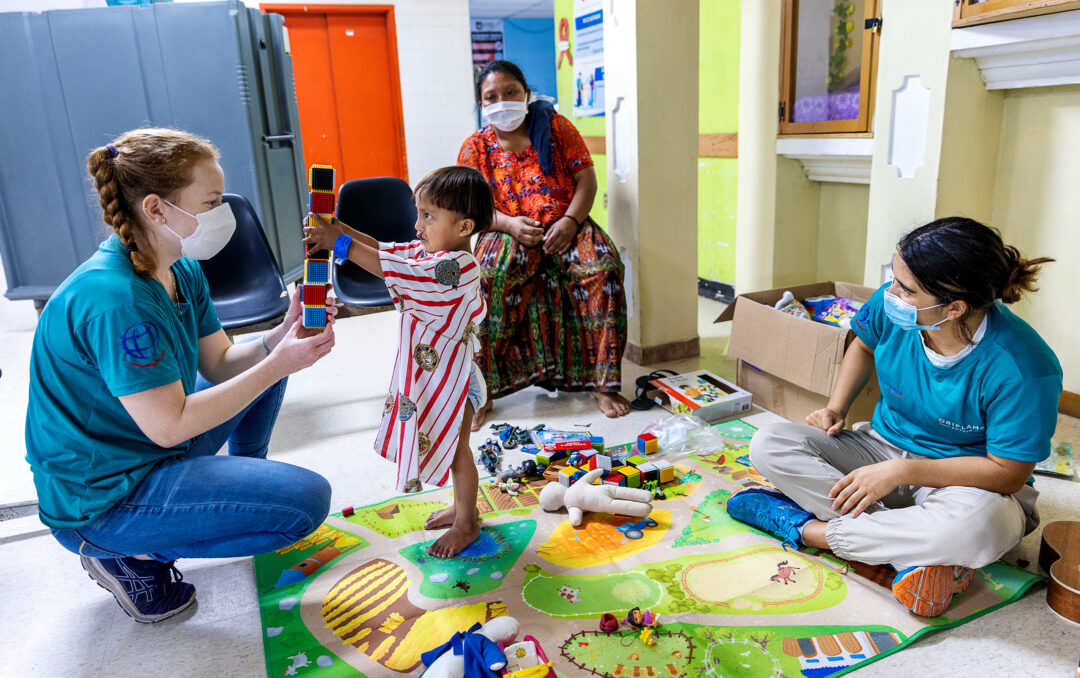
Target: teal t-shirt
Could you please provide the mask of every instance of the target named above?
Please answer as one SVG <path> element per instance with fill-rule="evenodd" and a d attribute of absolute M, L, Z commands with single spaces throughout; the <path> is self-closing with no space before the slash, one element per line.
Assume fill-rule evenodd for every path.
<path fill-rule="evenodd" d="M 221 329 L 204 275 L 198 262 L 183 257 L 172 266 L 178 285 L 180 304 L 174 304 L 160 283 L 137 276 L 125 249 L 115 235 L 107 240 L 55 290 L 39 318 L 31 354 L 29 398 L 25 432 L 27 453 L 38 494 L 41 521 L 54 528 L 74 528 L 90 524 L 129 493 L 160 460 L 186 452 L 188 441 L 169 450 L 156 445 L 143 434 L 117 398 L 180 381 L 186 394 L 194 392 L 198 360 L 198 340 Z"/>
<path fill-rule="evenodd" d="M 944 368 L 934 365 L 927 357 L 917 330 L 902 330 L 885 315 L 883 303 L 885 286 L 880 287 L 856 315 L 851 329 L 873 351 L 881 393 L 873 418 L 873 429 L 898 448 L 933 458 L 992 455 L 1024 462 L 1039 462 L 1051 453 L 1051 438 L 1056 428 L 1058 403 L 1062 388 L 1062 371 L 1057 357 L 1035 330 L 998 301 L 988 309 L 986 331 L 981 341 L 962 360 Z"/>

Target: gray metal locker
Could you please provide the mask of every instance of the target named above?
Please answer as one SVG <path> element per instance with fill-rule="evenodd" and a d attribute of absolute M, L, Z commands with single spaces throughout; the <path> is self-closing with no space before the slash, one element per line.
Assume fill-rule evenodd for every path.
<path fill-rule="evenodd" d="M 205 136 L 221 149 L 227 191 L 244 195 L 254 204 L 285 279 L 299 278 L 303 259 L 300 222 L 307 209 L 306 179 L 290 55 L 286 54 L 282 16 L 251 10 L 237 0 L 225 2 L 59 10 L 36 13 L 0 13 L 0 253 L 8 282 L 7 298 L 43 300 L 94 250 L 110 229 L 102 221 L 96 194 L 86 172 L 86 155 L 128 129 L 147 126 L 175 127 Z"/>

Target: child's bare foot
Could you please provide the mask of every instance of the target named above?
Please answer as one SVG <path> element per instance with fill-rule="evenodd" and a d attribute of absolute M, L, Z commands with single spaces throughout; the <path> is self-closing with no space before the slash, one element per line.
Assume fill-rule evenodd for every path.
<path fill-rule="evenodd" d="M 614 418 L 626 415 L 630 412 L 630 404 L 620 393 L 594 392 L 590 393 L 596 399 L 601 410 L 607 417 Z"/>
<path fill-rule="evenodd" d="M 479 522 L 469 521 L 464 524 L 456 523 L 441 537 L 434 542 L 428 549 L 428 555 L 440 558 L 452 558 L 478 538 L 480 531 Z"/>
<path fill-rule="evenodd" d="M 455 507 L 450 507 L 432 513 L 425 522 L 424 527 L 425 530 L 430 530 L 442 528 L 451 527 L 455 521 L 456 513 Z M 475 521 L 479 524 L 479 509 L 475 508 Z"/>
<path fill-rule="evenodd" d="M 487 416 L 491 411 L 493 407 L 493 402 L 489 399 L 480 409 L 473 414 L 471 425 L 471 431 L 478 431 L 484 424 Z"/>

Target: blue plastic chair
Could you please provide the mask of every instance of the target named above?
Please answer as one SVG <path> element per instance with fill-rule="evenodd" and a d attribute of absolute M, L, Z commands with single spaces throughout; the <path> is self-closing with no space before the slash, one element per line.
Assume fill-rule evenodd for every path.
<path fill-rule="evenodd" d="M 410 186 L 398 177 L 378 177 L 346 181 L 339 189 L 337 205 L 337 217 L 346 224 L 382 242 L 408 242 L 416 239 L 415 225 L 417 214 Z M 383 280 L 369 273 L 350 261 L 333 267 L 333 287 L 336 297 L 345 304 L 365 308 L 392 306 L 391 298 Z"/>
<path fill-rule="evenodd" d="M 211 259 L 200 262 L 209 285 L 212 300 L 223 328 L 227 330 L 263 323 L 283 315 L 288 310 L 290 299 L 286 293 L 286 285 L 279 271 L 265 234 L 257 216 L 249 201 L 243 196 L 225 193 L 221 199 L 230 205 L 236 220 L 236 231 L 226 247 Z"/>

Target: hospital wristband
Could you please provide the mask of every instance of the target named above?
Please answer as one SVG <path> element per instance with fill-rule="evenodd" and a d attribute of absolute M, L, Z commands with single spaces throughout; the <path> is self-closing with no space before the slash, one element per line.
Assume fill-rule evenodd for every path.
<path fill-rule="evenodd" d="M 333 253 L 335 264 L 343 264 L 348 258 L 348 251 L 353 239 L 352 236 L 346 234 L 342 234 L 337 237 L 334 246 Z"/>

